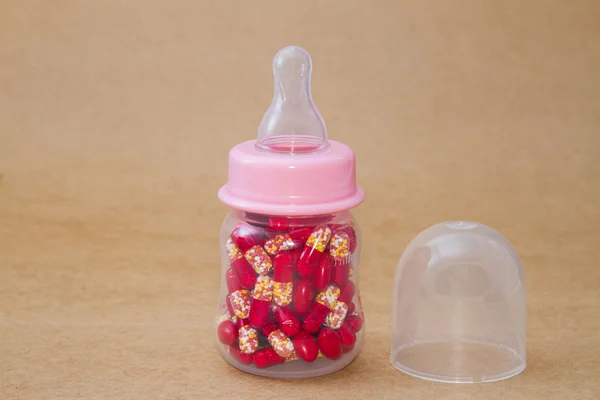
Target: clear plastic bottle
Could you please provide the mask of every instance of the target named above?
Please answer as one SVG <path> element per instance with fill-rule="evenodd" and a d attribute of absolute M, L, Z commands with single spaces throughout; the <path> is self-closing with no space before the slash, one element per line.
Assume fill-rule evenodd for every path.
<path fill-rule="evenodd" d="M 257 375 L 286 378 L 299 378 L 323 375 L 342 369 L 352 361 L 363 345 L 364 321 L 358 286 L 358 266 L 360 251 L 360 233 L 349 210 L 364 201 L 364 192 L 356 185 L 354 152 L 347 146 L 327 139 L 327 130 L 310 96 L 311 59 L 300 47 L 285 47 L 274 58 L 275 96 L 261 123 L 257 140 L 244 142 L 231 149 L 229 156 L 228 182 L 219 190 L 219 199 L 232 208 L 221 229 L 222 281 L 217 314 L 216 333 L 219 350 L 225 359 L 238 369 Z"/>

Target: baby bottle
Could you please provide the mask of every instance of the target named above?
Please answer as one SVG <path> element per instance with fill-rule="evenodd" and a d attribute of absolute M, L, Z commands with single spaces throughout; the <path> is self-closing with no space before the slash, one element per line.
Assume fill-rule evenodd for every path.
<path fill-rule="evenodd" d="M 318 376 L 338 371 L 350 363 L 362 348 L 364 335 L 364 316 L 360 300 L 358 280 L 361 237 L 355 221 L 349 210 L 364 201 L 364 191 L 356 185 L 354 152 L 348 146 L 328 139 L 325 124 L 311 97 L 310 79 L 312 66 L 310 56 L 300 47 L 290 46 L 279 51 L 273 61 L 274 83 L 273 99 L 260 124 L 257 139 L 238 144 L 230 150 L 228 161 L 228 181 L 218 192 L 219 199 L 231 208 L 223 223 L 220 235 L 222 266 L 221 285 L 216 324 L 217 346 L 223 357 L 235 367 L 248 373 L 270 377 L 297 378 Z"/>

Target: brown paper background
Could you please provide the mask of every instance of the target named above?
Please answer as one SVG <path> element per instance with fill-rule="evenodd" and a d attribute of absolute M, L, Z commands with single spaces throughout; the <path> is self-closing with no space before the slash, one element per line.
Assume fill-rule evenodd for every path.
<path fill-rule="evenodd" d="M 596 1 L 180 1 L 6 1 L 0 1 L 0 399 L 190 399 L 220 398 L 527 399 L 598 399 L 600 387 L 600 267 L 600 3 Z M 216 192 L 226 179 L 226 153 L 231 146 L 253 136 L 272 95 L 271 60 L 278 48 L 292 43 L 305 47 L 314 58 L 313 95 L 328 125 L 330 137 L 350 144 L 357 153 L 359 181 L 369 198 L 354 212 L 364 231 L 361 290 L 367 317 L 367 342 L 361 355 L 346 369 L 333 375 L 309 380 L 287 381 L 264 379 L 240 373 L 221 360 L 213 346 L 212 325 L 219 287 L 218 232 L 227 209 L 217 201 Z M 528 366 L 523 374 L 505 382 L 462 386 L 437 384 L 411 378 L 393 369 L 388 361 L 392 281 L 397 260 L 410 239 L 432 223 L 455 219 L 475 220 L 496 228 L 514 244 L 523 261 L 528 285 Z"/>

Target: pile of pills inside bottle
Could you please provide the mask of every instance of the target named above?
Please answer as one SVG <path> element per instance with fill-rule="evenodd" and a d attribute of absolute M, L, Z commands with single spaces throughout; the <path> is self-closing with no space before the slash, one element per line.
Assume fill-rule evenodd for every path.
<path fill-rule="evenodd" d="M 223 307 L 227 311 L 218 318 L 217 337 L 234 358 L 242 364 L 265 368 L 289 362 L 311 363 L 322 357 L 336 361 L 355 348 L 356 334 L 362 329 L 364 317 L 353 279 L 352 254 L 357 250 L 357 237 L 352 222 L 332 223 L 329 216 L 303 217 L 280 217 L 251 214 L 247 221 L 238 223 L 230 233 L 224 246 L 229 260 L 229 268 L 225 274 L 227 292 Z"/>

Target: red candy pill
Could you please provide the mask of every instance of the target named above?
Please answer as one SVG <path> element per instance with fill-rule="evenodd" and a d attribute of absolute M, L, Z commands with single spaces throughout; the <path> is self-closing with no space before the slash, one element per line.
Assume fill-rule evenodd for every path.
<path fill-rule="evenodd" d="M 363 321 L 359 315 L 354 314 L 352 315 L 348 315 L 345 320 L 345 324 L 347 324 L 355 333 L 361 330 L 363 323 Z"/>
<path fill-rule="evenodd" d="M 245 289 L 249 289 L 253 287 L 256 280 L 256 274 L 252 268 L 244 258 L 243 253 L 235 244 L 231 238 L 229 238 L 225 245 L 230 263 L 231 268 L 240 285 Z"/>
<path fill-rule="evenodd" d="M 349 347 L 353 348 L 356 341 L 356 335 L 355 333 L 350 326 L 346 323 L 344 323 L 337 331 L 338 334 L 340 338 L 342 345 L 345 350 L 348 346 Z"/>
<path fill-rule="evenodd" d="M 336 360 L 340 358 L 343 352 L 343 348 L 341 340 L 339 336 L 333 329 L 327 328 L 323 328 L 320 332 L 317 339 L 318 345 L 321 352 L 324 356 L 330 359 Z"/>
<path fill-rule="evenodd" d="M 299 334 L 292 338 L 292 342 L 296 353 L 300 358 L 306 362 L 312 362 L 316 360 L 318 356 L 319 348 L 317 340 L 314 336 L 310 335 L 305 332 L 301 331 Z"/>
<path fill-rule="evenodd" d="M 306 314 L 309 310 L 311 306 L 312 302 L 313 294 L 312 282 L 308 279 L 301 279 L 294 284 L 292 302 L 294 309 L 297 313 L 301 315 Z"/>
<path fill-rule="evenodd" d="M 250 326 L 251 325 L 256 328 L 260 328 L 266 324 L 269 318 L 269 314 L 271 309 L 271 303 L 273 295 L 273 280 L 269 276 L 265 275 L 258 277 L 252 296 L 249 315 Z"/>
<path fill-rule="evenodd" d="M 234 344 L 237 340 L 238 336 L 238 329 L 235 323 L 229 320 L 221 322 L 218 327 L 217 331 L 218 335 L 218 339 L 225 345 L 230 345 Z"/>
<path fill-rule="evenodd" d="M 231 268 L 227 270 L 226 275 L 226 282 L 229 294 L 230 293 L 242 289 L 242 287 L 239 283 L 236 276 L 234 272 Z"/>
<path fill-rule="evenodd" d="M 316 302 L 312 304 L 310 312 L 306 316 L 303 321 L 302 326 L 303 330 L 308 333 L 311 334 L 317 333 L 322 326 L 326 318 L 330 312 L 330 309 L 321 303 Z"/>
<path fill-rule="evenodd" d="M 347 283 L 341 286 L 340 287 L 340 295 L 337 301 L 341 301 L 345 303 L 349 304 L 353 298 L 355 293 L 355 286 L 352 282 L 348 281 Z"/>
<path fill-rule="evenodd" d="M 275 317 L 281 329 L 286 336 L 291 337 L 296 336 L 300 330 L 300 323 L 294 313 L 287 307 L 280 307 L 275 310 Z"/>
<path fill-rule="evenodd" d="M 343 232 L 347 234 L 349 238 L 349 249 L 350 253 L 354 253 L 357 247 L 357 237 L 356 233 L 354 229 L 351 225 L 341 225 L 337 224 L 339 225 L 331 225 L 331 228 L 334 233 L 339 233 Z"/>
<path fill-rule="evenodd" d="M 237 347 L 231 346 L 229 349 L 230 354 L 242 364 L 247 365 L 252 364 L 253 360 L 253 355 L 251 354 L 246 354 L 240 351 L 241 350 Z"/>
<path fill-rule="evenodd" d="M 330 257 L 325 254 L 321 259 L 319 264 L 314 271 L 313 278 L 313 282 L 315 290 L 320 291 L 325 290 L 329 284 L 331 277 L 331 265 L 332 261 Z"/>
<path fill-rule="evenodd" d="M 334 262 L 332 269 L 332 275 L 331 282 L 341 286 L 348 282 L 349 276 L 350 264 L 347 262 Z"/>
<path fill-rule="evenodd" d="M 231 263 L 231 268 L 240 286 L 246 289 L 251 289 L 255 284 L 257 276 L 253 269 L 244 258 L 240 258 Z"/>
<path fill-rule="evenodd" d="M 281 357 L 276 353 L 274 349 L 270 348 L 266 348 L 256 352 L 254 355 L 254 364 L 259 368 L 265 368 L 279 364 L 285 363 L 285 358 Z"/>
<path fill-rule="evenodd" d="M 249 249 L 255 246 L 260 244 L 263 233 L 261 229 L 247 224 L 240 224 L 233 230 L 230 236 L 234 244 L 244 253 Z"/>
<path fill-rule="evenodd" d="M 312 232 L 313 228 L 298 228 L 300 229 L 295 229 L 290 231 L 288 234 L 292 241 L 297 245 L 301 245 L 305 244 L 306 241 Z"/>
<path fill-rule="evenodd" d="M 303 276 L 311 276 L 314 269 L 319 263 L 328 244 L 331 238 L 331 229 L 326 225 L 322 225 L 315 228 L 311 233 L 306 242 L 298 261 L 296 268 L 298 275 Z"/>
<path fill-rule="evenodd" d="M 278 254 L 273 258 L 274 272 L 274 280 L 278 282 L 292 282 L 293 273 L 294 255 L 290 252 L 286 251 Z"/>

